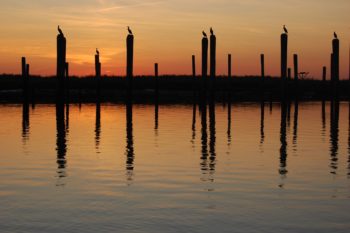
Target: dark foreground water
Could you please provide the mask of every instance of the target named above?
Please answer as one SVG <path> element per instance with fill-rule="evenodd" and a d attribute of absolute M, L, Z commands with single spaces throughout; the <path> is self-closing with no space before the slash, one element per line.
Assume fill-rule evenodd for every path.
<path fill-rule="evenodd" d="M 349 103 L 312 102 L 295 104 L 261 103 L 220 104 L 204 106 L 180 105 L 116 105 L 110 104 L 57 106 L 53 105 L 0 105 L 0 137 L 1 149 L 0 172 L 0 232 L 94 232 L 219 232 L 350 232 L 350 158 Z"/>

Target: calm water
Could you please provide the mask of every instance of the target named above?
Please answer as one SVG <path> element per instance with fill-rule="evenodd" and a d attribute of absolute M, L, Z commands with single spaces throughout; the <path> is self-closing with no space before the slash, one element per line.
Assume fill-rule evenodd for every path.
<path fill-rule="evenodd" d="M 71 105 L 67 108 L 53 105 L 0 105 L 0 130 L 1 150 L 0 173 L 0 232 L 175 232 L 350 232 L 350 156 L 349 103 L 336 104 L 313 102 L 287 105 L 265 103 L 222 104 L 206 106 L 178 105 L 135 105 L 131 106 L 108 104 Z"/>

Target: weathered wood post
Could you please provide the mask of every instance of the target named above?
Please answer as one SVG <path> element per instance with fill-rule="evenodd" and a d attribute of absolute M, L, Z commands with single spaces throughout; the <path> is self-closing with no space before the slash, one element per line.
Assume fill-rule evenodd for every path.
<path fill-rule="evenodd" d="M 192 83 L 194 95 L 195 97 L 195 93 L 198 88 L 197 84 L 196 75 L 196 68 L 195 59 L 195 55 L 192 55 L 192 79 L 193 77 Z"/>
<path fill-rule="evenodd" d="M 65 38 L 63 33 L 59 26 L 58 27 L 59 34 L 57 36 L 57 71 L 56 75 L 58 80 L 58 87 L 60 92 L 59 95 L 61 95 L 64 93 L 63 91 L 65 87 L 65 76 L 66 56 L 66 38 Z"/>
<path fill-rule="evenodd" d="M 288 76 L 287 74 L 288 79 L 288 83 L 291 79 L 291 68 L 288 68 L 287 70 Z"/>
<path fill-rule="evenodd" d="M 287 32 L 285 32 L 281 34 L 281 90 L 282 96 L 285 96 L 287 87 L 286 85 L 287 73 L 287 58 L 288 40 L 288 36 Z"/>
<path fill-rule="evenodd" d="M 128 92 L 131 93 L 132 89 L 133 70 L 133 61 L 134 43 L 134 36 L 132 33 L 132 32 L 128 26 L 128 30 L 129 34 L 128 33 L 126 41 L 127 45 L 127 68 L 126 72 L 127 76 L 127 84 Z"/>
<path fill-rule="evenodd" d="M 265 75 L 265 59 L 264 54 L 261 54 L 260 57 L 261 73 L 261 83 L 260 85 L 261 97 L 265 96 L 264 95 L 264 91 Z"/>
<path fill-rule="evenodd" d="M 196 78 L 196 68 L 195 59 L 195 55 L 192 55 L 192 77 L 195 78 Z"/>
<path fill-rule="evenodd" d="M 326 94 L 326 89 L 327 91 L 326 86 L 326 82 L 327 70 L 326 66 L 323 66 L 322 73 L 322 96 L 323 100 Z"/>
<path fill-rule="evenodd" d="M 212 91 L 214 88 L 214 84 L 216 73 L 216 37 L 212 28 L 210 28 L 210 34 L 211 32 L 210 39 L 210 71 L 211 87 Z"/>
<path fill-rule="evenodd" d="M 299 74 L 298 61 L 298 56 L 299 55 L 295 54 L 293 56 L 294 73 L 294 88 L 295 90 L 294 91 L 296 96 L 298 93 L 298 78 Z"/>
<path fill-rule="evenodd" d="M 207 75 L 208 63 L 208 39 L 206 34 L 203 30 L 202 47 L 202 91 L 206 90 Z"/>
<path fill-rule="evenodd" d="M 21 58 L 22 78 L 22 88 L 23 94 L 25 94 L 26 96 L 28 89 L 28 74 L 27 69 L 26 58 L 24 57 Z"/>
<path fill-rule="evenodd" d="M 232 77 L 232 58 L 231 54 L 228 54 L 228 78 L 231 79 Z"/>
<path fill-rule="evenodd" d="M 159 92 L 159 85 L 158 70 L 158 63 L 156 63 L 154 64 L 155 78 L 155 94 L 156 98 L 158 98 Z"/>
<path fill-rule="evenodd" d="M 334 38 L 332 41 L 332 49 L 333 59 L 332 57 L 333 63 L 333 88 L 334 94 L 337 94 L 338 90 L 339 76 L 339 49 L 340 45 L 339 40 L 336 33 L 334 33 Z"/>
<path fill-rule="evenodd" d="M 101 69 L 100 56 L 99 51 L 100 50 L 96 49 L 95 60 L 95 76 L 97 85 L 97 89 L 96 91 L 97 95 L 100 95 L 101 78 Z"/>

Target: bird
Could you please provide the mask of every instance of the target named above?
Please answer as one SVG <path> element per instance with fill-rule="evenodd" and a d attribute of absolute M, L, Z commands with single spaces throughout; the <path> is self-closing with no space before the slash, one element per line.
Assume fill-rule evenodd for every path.
<path fill-rule="evenodd" d="M 334 33 L 334 38 L 337 39 L 338 39 L 337 33 L 335 31 Z"/>
<path fill-rule="evenodd" d="M 202 32 L 203 36 L 206 38 L 207 38 L 207 34 L 203 31 Z"/>
<path fill-rule="evenodd" d="M 96 54 L 99 55 L 99 51 L 96 47 Z"/>
<path fill-rule="evenodd" d="M 130 35 L 132 35 L 133 34 L 129 26 L 128 25 L 127 29 Z"/>
<path fill-rule="evenodd" d="M 285 25 L 283 25 L 283 29 L 286 34 L 288 34 L 288 31 Z"/>
<path fill-rule="evenodd" d="M 210 27 L 210 31 L 211 35 L 214 35 L 214 31 L 213 31 L 212 27 Z"/>
<path fill-rule="evenodd" d="M 62 35 L 63 35 L 62 29 L 61 31 L 59 24 L 58 26 L 58 30 L 61 36 Z"/>

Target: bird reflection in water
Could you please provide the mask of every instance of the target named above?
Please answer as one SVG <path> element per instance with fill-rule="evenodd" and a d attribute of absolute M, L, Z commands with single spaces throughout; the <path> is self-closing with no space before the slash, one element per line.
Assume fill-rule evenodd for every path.
<path fill-rule="evenodd" d="M 125 151 L 126 159 L 126 175 L 127 181 L 131 182 L 133 180 L 134 162 L 134 145 L 133 130 L 132 107 L 133 109 L 132 103 L 128 101 L 126 105 L 126 153 Z"/>
<path fill-rule="evenodd" d="M 66 184 L 61 179 L 67 176 L 66 172 L 66 168 L 67 164 L 66 164 L 67 142 L 66 138 L 67 134 L 67 128 L 68 119 L 64 119 L 68 116 L 65 116 L 65 107 L 64 103 L 60 102 L 56 102 L 56 131 L 57 129 L 56 139 L 57 163 L 58 167 L 57 171 L 57 175 L 59 179 L 57 186 L 62 186 Z M 69 111 L 67 111 L 66 114 L 68 113 L 69 115 Z"/>
<path fill-rule="evenodd" d="M 335 100 L 331 100 L 330 125 L 330 158 L 330 166 L 331 170 L 330 172 L 335 175 L 338 167 L 338 152 L 339 144 L 338 146 L 339 140 L 339 101 Z"/>

